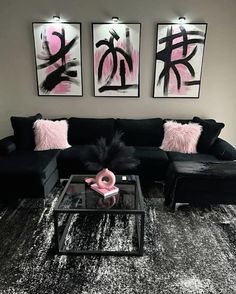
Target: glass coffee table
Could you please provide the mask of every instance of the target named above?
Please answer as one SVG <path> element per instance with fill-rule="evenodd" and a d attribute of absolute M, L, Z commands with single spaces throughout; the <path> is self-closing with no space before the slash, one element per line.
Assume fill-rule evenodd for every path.
<path fill-rule="evenodd" d="M 56 254 L 72 254 L 89 255 L 93 254 L 100 255 L 143 255 L 144 237 L 144 225 L 145 215 L 143 197 L 138 176 L 116 176 L 116 185 L 120 191 L 115 195 L 105 198 L 92 189 L 85 183 L 84 179 L 92 175 L 72 175 L 69 179 L 54 208 L 53 213 L 54 217 Z"/>

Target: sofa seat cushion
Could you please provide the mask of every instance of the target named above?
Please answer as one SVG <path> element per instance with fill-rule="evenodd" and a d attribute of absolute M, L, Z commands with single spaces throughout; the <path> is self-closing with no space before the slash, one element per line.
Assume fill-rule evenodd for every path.
<path fill-rule="evenodd" d="M 140 160 L 140 164 L 138 165 L 136 169 L 130 170 L 119 170 L 113 172 L 123 174 L 135 174 L 152 177 L 152 178 L 163 179 L 167 170 L 168 166 L 168 158 L 165 152 L 159 148 L 153 147 L 135 147 L 135 156 Z M 83 173 L 88 174 L 95 174 L 97 171 L 90 171 L 87 169 L 85 164 L 86 160 L 86 156 L 89 145 L 76 145 L 69 148 L 61 151 L 57 159 L 60 178 L 69 178 L 71 174 L 79 174 Z"/>
<path fill-rule="evenodd" d="M 112 138 L 114 134 L 114 124 L 115 120 L 113 118 L 109 119 L 103 119 L 83 118 L 79 118 L 73 117 L 68 120 L 69 125 L 68 132 L 68 140 L 69 144 L 74 145 L 78 145 L 95 144 L 97 140 L 101 137 L 104 137 L 107 138 L 109 142 Z"/>
<path fill-rule="evenodd" d="M 117 129 L 124 133 L 122 139 L 126 145 L 133 146 L 153 146 L 157 147 L 161 145 L 164 136 L 163 121 L 161 118 L 153 118 L 151 119 L 117 119 Z"/>
<path fill-rule="evenodd" d="M 95 170 L 88 170 L 87 165 L 86 167 L 86 162 L 88 159 L 88 148 L 92 146 L 90 145 L 75 145 L 70 148 L 61 151 L 61 152 L 57 159 L 59 174 L 60 178 L 68 178 L 73 174 L 95 174 L 99 171 Z M 130 174 L 130 172 L 129 171 L 117 169 L 112 171 L 116 174 Z M 136 171 L 135 169 L 133 173 L 137 172 Z"/>
<path fill-rule="evenodd" d="M 142 176 L 147 176 L 156 179 L 161 180 L 165 178 L 165 176 L 169 163 L 169 161 L 166 152 L 156 147 L 135 147 L 135 156 L 140 160 L 140 164 L 137 167 L 137 173 Z"/>
<path fill-rule="evenodd" d="M 31 181 L 31 179 L 36 179 L 42 182 L 46 181 L 50 175 L 54 172 L 57 167 L 56 157 L 57 157 L 59 150 L 50 150 L 48 151 L 17 151 L 13 152 L 7 156 L 0 157 L 0 175 L 1 179 L 5 178 L 13 180 L 13 185 L 15 179 L 22 179 L 24 182 Z"/>
<path fill-rule="evenodd" d="M 186 154 L 178 152 L 167 152 L 168 157 L 170 162 L 177 161 L 189 161 L 206 162 L 216 162 L 220 161 L 213 155 L 209 154 L 199 154 L 201 153 L 193 154 Z"/>
<path fill-rule="evenodd" d="M 71 174 L 75 174 L 88 173 L 88 171 L 85 165 L 86 157 L 87 152 L 89 145 L 75 145 L 70 148 L 61 151 L 57 159 L 57 161 L 59 173 L 60 178 L 69 178 Z"/>

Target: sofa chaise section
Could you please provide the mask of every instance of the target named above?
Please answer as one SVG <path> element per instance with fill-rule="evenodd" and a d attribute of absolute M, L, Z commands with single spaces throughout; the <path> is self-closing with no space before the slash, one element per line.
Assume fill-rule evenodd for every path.
<path fill-rule="evenodd" d="M 57 163 L 56 159 L 59 151 L 57 150 L 51 150 L 38 152 L 32 151 L 22 151 L 14 151 L 0 156 L 0 173 L 1 199 L 6 201 L 24 197 L 37 198 L 46 197 L 51 190 L 55 185 L 59 178 L 58 176 Z"/>

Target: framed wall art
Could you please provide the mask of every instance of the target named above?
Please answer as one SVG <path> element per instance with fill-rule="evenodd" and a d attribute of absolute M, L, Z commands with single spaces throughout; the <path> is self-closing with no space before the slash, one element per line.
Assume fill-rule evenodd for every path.
<path fill-rule="evenodd" d="M 140 78 L 139 71 L 140 65 L 140 39 L 141 23 L 115 23 L 111 24 L 103 23 L 92 23 L 93 34 L 94 76 L 94 90 L 95 96 L 108 97 L 139 97 L 140 87 Z"/>
<path fill-rule="evenodd" d="M 201 79 L 201 75 L 203 58 L 207 27 L 206 22 L 201 24 L 157 24 L 157 31 L 156 54 L 154 80 L 154 97 L 163 98 L 199 98 Z"/>
<path fill-rule="evenodd" d="M 81 41 L 81 23 L 33 23 L 33 30 L 35 50 L 35 57 L 37 78 L 38 96 L 82 96 L 82 86 Z"/>

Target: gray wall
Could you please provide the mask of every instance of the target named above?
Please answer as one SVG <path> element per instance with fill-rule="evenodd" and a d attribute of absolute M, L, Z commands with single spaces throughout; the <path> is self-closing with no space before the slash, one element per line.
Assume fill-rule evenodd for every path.
<path fill-rule="evenodd" d="M 40 111 L 45 117 L 70 116 L 93 117 L 118 117 L 141 118 L 151 117 L 176 118 L 190 118 L 195 115 L 214 118 L 226 124 L 221 136 L 236 145 L 236 134 L 235 130 L 236 120 L 236 101 L 235 97 L 236 89 L 235 71 L 236 67 L 236 19 L 235 15 L 236 7 L 236 0 L 145 0 L 122 0 L 118 1 L 108 0 L 49 0 L 20 0 L 2 0 L 0 14 L 0 69 L 0 137 L 12 133 L 9 119 L 10 115 L 31 115 Z M 208 30 L 203 67 L 200 99 L 152 99 L 156 22 L 170 22 L 182 15 L 186 15 L 191 22 L 208 22 Z M 141 98 L 94 98 L 93 96 L 91 22 L 102 22 L 110 20 L 112 15 L 118 15 L 123 22 L 142 22 L 141 43 Z M 36 80 L 31 22 L 36 21 L 51 21 L 53 15 L 59 13 L 65 21 L 82 22 L 83 85 L 84 97 L 38 97 L 36 90 Z"/>

